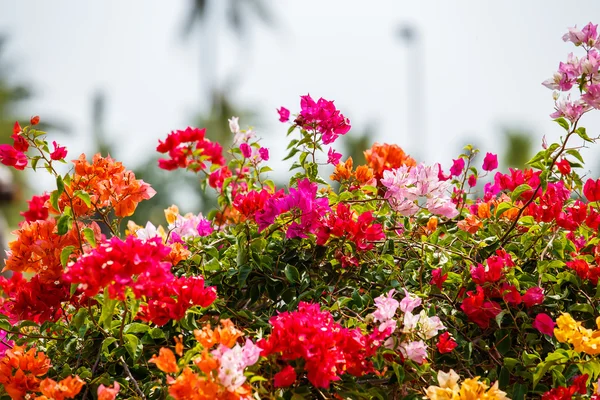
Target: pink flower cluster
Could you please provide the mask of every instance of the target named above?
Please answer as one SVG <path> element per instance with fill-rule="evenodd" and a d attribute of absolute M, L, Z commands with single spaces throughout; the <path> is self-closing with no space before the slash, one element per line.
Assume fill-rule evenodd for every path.
<path fill-rule="evenodd" d="M 424 207 L 428 209 L 431 213 L 444 216 L 448 218 L 453 218 L 458 215 L 458 211 L 447 192 L 450 186 L 450 184 L 438 178 L 439 165 L 429 166 L 419 164 L 414 167 L 403 166 L 396 169 L 384 171 L 381 182 L 387 189 L 385 197 L 389 202 L 392 208 L 405 216 L 412 216 L 420 210 L 419 199 L 425 199 Z"/>
<path fill-rule="evenodd" d="M 301 97 L 301 110 L 295 122 L 300 127 L 307 130 L 316 130 L 322 134 L 322 142 L 325 144 L 330 144 L 334 142 L 338 136 L 346 134 L 351 128 L 350 122 L 335 106 L 333 101 L 329 101 L 322 98 L 315 102 L 308 93 L 307 95 Z M 283 107 L 278 111 L 280 116 L 280 121 L 285 122 L 289 119 L 289 111 Z"/>
<path fill-rule="evenodd" d="M 263 349 L 262 356 L 268 356 L 276 353 L 282 361 L 288 362 L 303 358 L 308 380 L 317 388 L 328 388 L 331 382 L 339 380 L 341 375 L 348 373 L 355 376 L 360 376 L 373 370 L 372 363 L 366 359 L 375 353 L 376 347 L 367 336 L 363 335 L 358 328 L 350 330 L 343 327 L 334 321 L 333 317 L 329 312 L 321 311 L 318 304 L 300 302 L 297 312 L 284 312 L 270 319 L 270 323 L 273 327 L 271 335 L 266 339 L 261 340 L 256 344 Z M 290 378 L 296 375 L 287 366 L 275 376 L 275 382 L 294 383 Z"/>
<path fill-rule="evenodd" d="M 320 220 L 330 209 L 327 198 L 317 198 L 317 193 L 318 185 L 307 179 L 298 180 L 297 188 L 290 188 L 288 195 L 279 195 L 273 196 L 265 201 L 263 209 L 258 211 L 256 215 L 256 221 L 261 232 L 272 224 L 278 216 L 285 213 L 289 213 L 289 217 L 292 221 L 287 230 L 286 235 L 287 238 L 307 238 L 307 233 L 314 233 L 321 226 Z"/>
<path fill-rule="evenodd" d="M 581 95 L 578 100 L 571 100 L 570 96 L 557 99 L 555 106 L 556 111 L 550 115 L 554 118 L 565 117 L 572 123 L 578 120 L 582 114 L 591 108 L 600 109 L 600 76 L 599 72 L 600 64 L 600 42 L 598 38 L 597 25 L 589 23 L 582 29 L 570 28 L 568 33 L 563 36 L 563 40 L 571 42 L 577 46 L 582 46 L 586 51 L 585 56 L 580 59 L 570 53 L 565 63 L 561 62 L 553 77 L 543 82 L 543 85 L 553 90 L 568 91 L 575 87 L 579 88 Z"/>
<path fill-rule="evenodd" d="M 259 359 L 262 349 L 253 343 L 250 339 L 246 339 L 244 346 L 237 344 L 232 348 L 230 348 L 221 344 L 216 350 L 212 351 L 212 355 L 219 361 L 218 376 L 220 383 L 228 389 L 228 391 L 233 392 L 242 385 L 246 380 L 244 373 L 245 368 L 255 364 Z"/>

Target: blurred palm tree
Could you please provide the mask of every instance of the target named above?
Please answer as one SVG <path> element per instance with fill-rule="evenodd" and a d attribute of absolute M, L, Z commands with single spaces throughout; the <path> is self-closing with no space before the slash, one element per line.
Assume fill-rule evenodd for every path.
<path fill-rule="evenodd" d="M 504 136 L 506 140 L 505 151 L 503 161 L 505 167 L 509 167 L 522 169 L 526 167 L 526 164 L 532 156 L 532 135 L 531 133 L 521 129 L 511 128 L 504 128 Z"/>
<path fill-rule="evenodd" d="M 30 97 L 31 93 L 30 89 L 26 86 L 21 84 L 15 84 L 11 82 L 11 68 L 5 61 L 3 57 L 6 43 L 6 38 L 0 36 L 0 142 L 4 144 L 14 144 L 11 138 L 13 126 L 16 120 L 25 120 L 25 118 L 19 117 L 17 108 L 22 102 Z M 18 212 L 26 207 L 24 196 L 26 190 L 25 175 L 21 173 L 15 173 L 14 169 L 0 165 L 1 170 L 0 177 L 0 210 L 8 226 L 15 227 L 21 218 Z"/>

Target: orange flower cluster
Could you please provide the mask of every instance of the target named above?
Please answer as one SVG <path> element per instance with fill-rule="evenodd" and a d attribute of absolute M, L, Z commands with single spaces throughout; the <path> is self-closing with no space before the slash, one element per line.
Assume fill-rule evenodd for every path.
<path fill-rule="evenodd" d="M 109 157 L 102 157 L 99 153 L 94 156 L 91 165 L 83 153 L 78 159 L 73 161 L 75 168 L 74 173 L 69 182 L 65 184 L 65 191 L 59 199 L 59 205 L 62 210 L 66 206 L 71 206 L 76 216 L 88 216 L 99 210 L 114 209 L 116 217 L 127 217 L 133 214 L 139 202 L 149 199 L 157 193 L 146 183 L 142 180 L 137 180 L 133 172 L 125 169 L 123 165 Z M 91 206 L 87 205 L 84 200 L 74 195 L 77 190 L 86 192 L 90 198 Z"/>
<path fill-rule="evenodd" d="M 193 360 L 193 365 L 204 374 L 199 374 L 189 367 L 184 367 L 179 376 L 175 378 L 170 375 L 166 376 L 169 387 L 169 393 L 175 400 L 243 400 L 252 398 L 252 389 L 247 383 L 231 392 L 217 381 L 217 373 L 220 362 L 209 353 L 209 349 L 217 344 L 232 348 L 243 334 L 230 320 L 220 320 L 221 326 L 213 330 L 209 325 L 205 325 L 201 330 L 194 330 L 195 339 L 203 346 L 203 352 Z M 174 352 L 167 348 L 161 348 L 158 355 L 154 355 L 150 361 L 159 369 L 167 374 L 175 374 L 180 370 Z M 181 357 L 183 349 L 182 338 L 176 338 L 176 351 Z"/>
<path fill-rule="evenodd" d="M 383 171 L 401 167 L 402 166 L 407 166 L 411 167 L 416 165 L 416 161 L 405 153 L 398 145 L 382 144 L 376 142 L 370 149 L 365 151 L 364 154 L 368 164 L 374 172 L 375 177 L 379 180 L 383 175 Z"/>
<path fill-rule="evenodd" d="M 8 257 L 5 262 L 5 270 L 9 270 L 17 272 L 26 272 L 38 274 L 41 282 L 51 282 L 57 280 L 62 276 L 63 270 L 60 259 L 61 251 L 68 246 L 74 246 L 76 250 L 79 246 L 79 239 L 75 230 L 70 230 L 66 235 L 57 235 L 56 219 L 51 218 L 47 220 L 40 220 L 32 222 L 24 222 L 19 230 L 13 232 L 18 238 L 9 244 L 9 248 Z"/>
<path fill-rule="evenodd" d="M 237 341 L 237 339 L 243 336 L 243 332 L 236 328 L 231 320 L 226 319 L 220 321 L 221 326 L 214 329 L 210 329 L 210 325 L 206 325 L 200 330 L 195 330 L 194 335 L 197 341 L 206 349 L 210 348 L 218 343 L 230 348 L 234 346 Z"/>
<path fill-rule="evenodd" d="M 7 394 L 14 400 L 20 400 L 24 399 L 27 393 L 36 392 L 40 391 L 40 377 L 48 372 L 51 365 L 50 361 L 43 352 L 36 352 L 34 347 L 25 352 L 25 348 L 20 346 L 15 346 L 11 349 L 6 351 L 5 356 L 0 361 L 0 384 L 2 384 Z"/>
<path fill-rule="evenodd" d="M 36 400 L 61 400 L 74 398 L 81 390 L 84 384 L 85 384 L 83 380 L 77 376 L 70 376 L 58 382 L 48 378 L 41 381 L 39 388 L 43 396 L 36 397 Z"/>
<path fill-rule="evenodd" d="M 373 170 L 369 167 L 365 165 L 358 166 L 354 172 L 352 171 L 353 167 L 353 160 L 350 156 L 347 161 L 343 163 L 338 163 L 335 168 L 334 173 L 329 177 L 333 180 L 340 182 L 348 180 L 351 178 L 355 179 L 359 185 L 375 185 L 374 175 Z"/>

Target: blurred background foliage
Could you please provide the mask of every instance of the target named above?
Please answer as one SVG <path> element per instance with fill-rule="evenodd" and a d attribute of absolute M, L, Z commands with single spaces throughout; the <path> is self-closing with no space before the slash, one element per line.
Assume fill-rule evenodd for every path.
<path fill-rule="evenodd" d="M 276 23 L 277 17 L 266 0 L 189 0 L 189 11 L 181 22 L 181 28 L 178 38 L 197 52 L 201 60 L 200 73 L 199 101 L 209 104 L 205 111 L 190 116 L 190 125 L 207 128 L 207 138 L 221 144 L 225 150 L 229 148 L 233 139 L 227 120 L 233 116 L 239 116 L 244 129 L 248 123 L 259 124 L 262 117 L 258 110 L 237 103 L 235 94 L 242 78 L 238 70 L 231 71 L 225 80 L 215 79 L 216 71 L 220 67 L 214 33 L 207 28 L 208 21 L 226 28 L 234 34 L 239 46 L 247 49 L 252 44 L 247 33 L 256 26 L 266 27 L 275 33 L 278 28 Z M 169 204 L 178 204 L 182 212 L 207 212 L 215 205 L 216 197 L 210 189 L 205 193 L 200 189 L 196 175 L 182 171 L 164 171 L 157 168 L 158 153 L 149 154 L 134 170 L 136 176 L 151 184 L 158 194 L 150 200 L 141 203 L 135 217 L 135 222 L 143 225 L 147 220 L 157 224 L 165 224 L 163 210 Z M 35 93 L 33 88 L 15 81 L 11 70 L 17 67 L 1 57 L 6 38 L 0 38 L 0 139 L 2 143 L 12 143 L 10 137 L 15 120 L 28 121 L 30 116 L 19 114 L 19 110 L 24 110 L 23 103 Z M 107 139 L 113 137 L 106 128 L 108 98 L 101 89 L 91 95 L 91 110 L 93 147 L 88 156 L 99 152 L 104 155 L 117 154 L 116 140 Z M 517 127 L 502 130 L 505 141 L 504 151 L 500 151 L 505 167 L 522 168 L 530 157 L 532 148 L 531 133 Z M 352 157 L 356 166 L 365 163 L 363 152 L 372 145 L 377 136 L 377 121 L 373 120 L 362 132 L 354 130 L 340 140 L 344 158 Z M 14 174 L 9 170 L 14 180 L 9 201 L 2 202 L 0 209 L 11 227 L 16 227 L 20 219 L 18 212 L 26 208 L 25 200 L 37 192 L 28 186 L 23 174 Z M 68 132 L 68 125 L 53 123 L 64 132 Z M 224 13 L 215 12 L 217 6 L 226 8 Z M 277 185 L 283 185 L 287 179 L 283 178 Z M 33 175 L 29 175 L 31 183 L 35 184 Z M 52 116 L 58 120 L 61 116 Z"/>

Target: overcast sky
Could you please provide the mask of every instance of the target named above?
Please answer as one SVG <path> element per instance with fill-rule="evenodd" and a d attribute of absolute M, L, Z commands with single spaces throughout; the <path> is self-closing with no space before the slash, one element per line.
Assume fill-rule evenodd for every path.
<path fill-rule="evenodd" d="M 522 127 L 533 132 L 536 145 L 544 134 L 553 142 L 561 132 L 548 116 L 553 110 L 552 92 L 541 85 L 574 48 L 560 40 L 567 27 L 600 19 L 600 1 L 455 1 L 267 0 L 277 25 L 270 29 L 256 24 L 241 45 L 216 21 L 208 28 L 216 46 L 202 50 L 199 30 L 187 41 L 181 40 L 182 26 L 190 1 L 139 0 L 121 1 L 32 0 L 24 1 L 0 0 L 0 32 L 10 36 L 6 55 L 15 69 L 12 74 L 16 81 L 30 82 L 37 92 L 22 113 L 68 121 L 77 135 L 64 140 L 74 156 L 91 148 L 85 141 L 90 138 L 92 93 L 101 88 L 108 95 L 107 126 L 111 139 L 123 144 L 117 157 L 132 165 L 141 158 L 139 153 L 153 152 L 158 140 L 171 130 L 185 128 L 206 104 L 202 100 L 202 66 L 212 65 L 216 74 L 211 79 L 222 83 L 236 73 L 240 78 L 234 97 L 237 104 L 261 110 L 263 122 L 241 121 L 241 125 L 253 124 L 277 157 L 285 143 L 285 127 L 278 123 L 275 109 L 284 104 L 293 113 L 299 110 L 299 95 L 306 94 L 333 99 L 357 131 L 373 123 L 378 135 L 374 140 L 398 143 L 426 162 L 438 161 L 448 167 L 464 144 L 475 141 L 483 151 L 502 152 L 501 127 Z M 399 26 L 414 26 L 420 39 L 410 48 L 398 37 Z M 598 118 L 587 117 L 583 124 L 597 137 L 600 126 Z M 417 63 L 420 75 L 407 70 L 408 63 Z M 422 87 L 421 97 L 409 92 Z M 421 110 L 412 121 L 408 112 Z M 418 121 L 417 132 L 411 131 Z"/>

